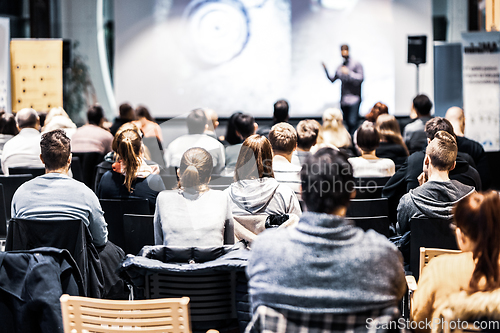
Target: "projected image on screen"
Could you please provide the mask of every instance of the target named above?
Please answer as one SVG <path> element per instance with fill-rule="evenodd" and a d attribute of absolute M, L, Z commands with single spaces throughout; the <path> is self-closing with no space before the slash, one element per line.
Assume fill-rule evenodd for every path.
<path fill-rule="evenodd" d="M 239 110 L 266 117 L 271 116 L 273 102 L 284 98 L 290 102 L 292 116 L 319 116 L 327 107 L 338 106 L 340 97 L 340 82 L 332 83 L 326 78 L 321 63 L 325 62 L 332 72 L 341 63 L 340 44 L 350 43 L 352 56 L 361 62 L 365 69 L 365 80 L 363 84 L 363 100 L 367 107 L 380 100 L 390 105 L 394 99 L 394 68 L 391 53 L 392 41 L 389 37 L 392 27 L 390 20 L 380 22 L 375 27 L 367 18 L 382 13 L 390 12 L 391 0 L 176 0 L 115 0 L 116 41 L 114 71 L 114 85 L 117 103 L 146 104 L 156 117 L 174 117 L 199 107 L 211 107 L 223 118 Z"/>

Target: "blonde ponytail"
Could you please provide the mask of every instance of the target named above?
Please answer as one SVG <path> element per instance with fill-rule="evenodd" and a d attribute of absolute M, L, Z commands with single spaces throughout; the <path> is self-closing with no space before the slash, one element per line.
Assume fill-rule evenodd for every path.
<path fill-rule="evenodd" d="M 136 177 L 137 172 L 141 163 L 140 159 L 141 139 L 139 135 L 134 131 L 130 130 L 126 130 L 120 134 L 118 139 L 117 146 L 117 152 L 123 163 L 125 167 L 125 179 L 124 184 L 130 193 L 132 189 L 132 184 Z"/>

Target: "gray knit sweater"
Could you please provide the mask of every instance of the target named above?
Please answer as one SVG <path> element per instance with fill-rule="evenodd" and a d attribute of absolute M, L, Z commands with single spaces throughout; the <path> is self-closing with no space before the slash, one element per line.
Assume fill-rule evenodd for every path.
<path fill-rule="evenodd" d="M 296 227 L 274 230 L 268 229 L 257 237 L 252 246 L 252 253 L 247 270 L 253 311 L 260 305 L 303 312 L 318 313 L 355 313 L 395 305 L 404 294 L 405 284 L 404 272 L 400 252 L 385 237 L 371 230 L 366 232 L 352 225 L 350 221 L 338 216 L 309 212 L 305 212 Z"/>

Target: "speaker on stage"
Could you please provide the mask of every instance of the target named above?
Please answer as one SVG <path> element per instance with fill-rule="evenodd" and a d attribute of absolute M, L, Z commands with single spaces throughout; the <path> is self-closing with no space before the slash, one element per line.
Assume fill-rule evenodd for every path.
<path fill-rule="evenodd" d="M 416 64 L 417 65 L 421 64 L 426 63 L 426 48 L 427 36 L 423 35 L 421 36 L 408 36 L 408 63 Z"/>

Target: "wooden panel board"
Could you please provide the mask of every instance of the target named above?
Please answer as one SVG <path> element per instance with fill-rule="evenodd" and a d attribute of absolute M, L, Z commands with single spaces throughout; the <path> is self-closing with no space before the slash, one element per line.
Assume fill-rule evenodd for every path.
<path fill-rule="evenodd" d="M 24 108 L 32 108 L 38 111 L 47 111 L 54 107 L 63 107 L 62 57 L 62 50 L 63 44 L 61 39 L 15 39 L 11 41 L 11 78 L 12 100 L 12 111 L 16 112 Z"/>

